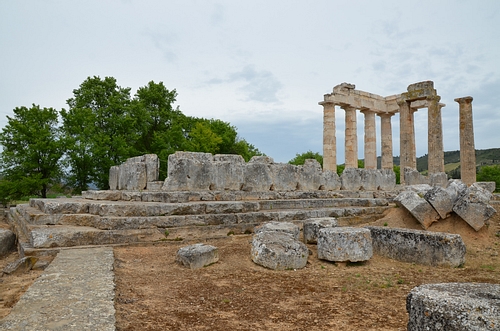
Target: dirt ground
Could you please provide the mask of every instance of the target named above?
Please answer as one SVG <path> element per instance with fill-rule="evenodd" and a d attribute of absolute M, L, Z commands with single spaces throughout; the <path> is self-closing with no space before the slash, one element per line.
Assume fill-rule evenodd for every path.
<path fill-rule="evenodd" d="M 132 246 L 115 248 L 115 271 L 116 293 L 115 301 L 117 330 L 325 330 L 406 330 L 407 316 L 405 301 L 410 290 L 416 286 L 427 283 L 452 282 L 477 282 L 500 283 L 500 212 L 490 220 L 490 225 L 477 232 L 455 216 L 431 226 L 430 230 L 460 234 L 467 246 L 466 264 L 460 268 L 439 268 L 399 262 L 377 256 L 364 263 L 338 264 L 317 259 L 315 245 L 308 245 L 312 253 L 305 269 L 296 270 L 273 271 L 254 264 L 250 258 L 250 247 L 251 235 L 240 235 L 205 241 L 219 248 L 220 262 L 198 270 L 190 270 L 174 262 L 177 249 L 195 242 L 164 242 L 149 246 Z M 39 275 L 42 271 L 32 271 L 20 276 L 3 275 L 0 279 L 0 318 L 6 316 L 19 297 Z M 392 227 L 421 228 L 411 215 L 399 208 L 392 208 L 385 217 L 372 224 Z M 0 269 L 17 258 L 17 254 L 13 253 L 0 261 Z"/>

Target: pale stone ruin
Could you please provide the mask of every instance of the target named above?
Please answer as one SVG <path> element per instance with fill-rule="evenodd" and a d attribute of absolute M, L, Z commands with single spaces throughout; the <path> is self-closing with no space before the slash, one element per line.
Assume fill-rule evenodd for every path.
<path fill-rule="evenodd" d="M 426 231 L 357 226 L 379 219 L 395 202 L 410 212 L 424 229 L 455 212 L 477 231 L 483 227 L 496 210 L 489 205 L 494 187 L 489 183 L 475 183 L 475 166 L 470 97 L 456 99 L 460 106 L 461 138 L 462 181 L 447 181 L 443 166 L 442 129 L 440 111 L 443 106 L 431 81 L 409 85 L 407 93 L 384 97 L 356 90 L 352 84 L 340 84 L 320 103 L 324 108 L 324 168 L 315 160 L 307 160 L 303 166 L 276 163 L 268 156 L 257 156 L 246 163 L 240 155 L 214 155 L 206 153 L 177 152 L 168 157 L 168 178 L 159 179 L 159 161 L 156 155 L 138 156 L 110 169 L 109 190 L 83 192 L 81 197 L 50 199 L 31 199 L 29 204 L 21 204 L 9 209 L 8 220 L 14 230 L 19 254 L 39 258 L 38 265 L 48 256 L 57 254 L 65 248 L 74 247 L 181 240 L 192 241 L 226 237 L 233 234 L 253 234 L 250 256 L 255 263 L 264 267 L 279 270 L 305 268 L 310 253 L 307 244 L 316 244 L 319 259 L 336 262 L 368 261 L 374 253 L 407 262 L 454 267 L 465 264 L 465 247 L 459 235 L 433 233 Z M 429 114 L 429 177 L 423 177 L 416 170 L 413 112 L 426 107 Z M 181 248 L 176 257 L 176 261 L 193 270 L 216 263 L 220 257 L 216 247 L 199 243 Z M 340 178 L 336 172 L 335 109 L 337 105 L 346 110 L 346 168 Z M 390 118 L 398 111 L 401 119 L 401 164 L 404 186 L 397 186 L 392 161 L 392 134 Z M 356 108 L 365 114 L 365 169 L 357 169 Z M 382 117 L 382 169 L 377 169 L 375 126 L 375 115 Z M 4 246 L 13 246 L 11 233 L 0 230 L 0 255 Z"/>

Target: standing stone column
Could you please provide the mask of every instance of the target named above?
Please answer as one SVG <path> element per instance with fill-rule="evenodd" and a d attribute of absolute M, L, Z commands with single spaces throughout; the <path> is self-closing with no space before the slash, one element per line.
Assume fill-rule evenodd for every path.
<path fill-rule="evenodd" d="M 381 119 L 381 169 L 393 169 L 393 153 L 392 136 L 392 132 L 391 117 L 395 114 L 390 113 L 378 114 Z"/>
<path fill-rule="evenodd" d="M 336 155 L 336 139 L 335 116 L 335 104 L 330 102 L 319 102 L 324 107 L 323 132 L 323 170 L 327 170 L 336 171 L 337 166 Z"/>
<path fill-rule="evenodd" d="M 376 143 L 376 133 L 375 112 L 367 109 L 361 111 L 364 115 L 364 164 L 366 169 L 377 169 Z"/>
<path fill-rule="evenodd" d="M 410 110 L 410 104 L 404 99 L 398 100 L 400 116 L 400 183 L 403 184 L 405 183 L 404 175 L 404 171 L 405 167 L 410 167 L 412 163 L 412 146 L 414 143 L 414 138 L 410 135 L 413 131 L 412 114 Z"/>
<path fill-rule="evenodd" d="M 441 108 L 444 105 L 439 105 L 440 96 L 429 96 L 427 99 L 429 103 L 428 106 L 428 173 L 433 174 L 441 172 L 444 172 L 444 155 L 443 140 L 442 125 Z"/>
<path fill-rule="evenodd" d="M 348 105 L 342 106 L 345 111 L 345 168 L 358 168 L 357 143 L 357 129 L 356 112 L 356 108 Z"/>
<path fill-rule="evenodd" d="M 415 130 L 415 126 L 414 113 L 419 110 L 417 109 L 419 108 L 411 108 L 410 106 L 410 118 L 411 124 L 409 125 L 409 129 L 408 133 L 411 139 L 411 145 L 410 143 L 411 149 L 410 155 L 411 157 L 410 162 L 408 166 L 409 167 L 416 170 L 417 166 L 416 159 L 416 143 Z"/>
<path fill-rule="evenodd" d="M 459 103 L 459 110 L 460 118 L 459 122 L 460 128 L 460 157 L 461 179 L 465 184 L 470 185 L 476 182 L 476 164 L 473 125 L 472 106 L 473 98 L 470 96 L 455 99 L 453 100 Z"/>

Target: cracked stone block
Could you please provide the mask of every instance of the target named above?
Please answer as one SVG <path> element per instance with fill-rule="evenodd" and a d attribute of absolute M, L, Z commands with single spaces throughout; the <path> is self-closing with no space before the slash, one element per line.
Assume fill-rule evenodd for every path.
<path fill-rule="evenodd" d="M 201 243 L 196 244 L 180 248 L 177 252 L 176 261 L 181 264 L 192 269 L 198 269 L 212 264 L 217 262 L 219 258 L 218 248 L 213 246 Z"/>
<path fill-rule="evenodd" d="M 492 194 L 488 191 L 480 187 L 473 184 L 467 189 L 463 195 L 458 198 L 453 207 L 453 211 L 458 215 L 473 228 L 478 232 L 497 211 L 487 202 L 492 198 Z"/>
<path fill-rule="evenodd" d="M 446 219 L 453 210 L 453 203 L 452 198 L 446 189 L 439 186 L 435 186 L 424 195 L 425 200 L 430 203 L 442 219 Z"/>
<path fill-rule="evenodd" d="M 335 227 L 331 228 L 324 228 L 319 231 L 317 242 L 318 259 L 339 262 L 356 262 L 369 260 L 373 254 L 372 240 L 371 237 L 370 230 L 364 228 L 342 227 Z"/>
<path fill-rule="evenodd" d="M 251 246 L 251 257 L 253 262 L 264 267 L 275 270 L 301 269 L 306 266 L 309 253 L 307 246 L 303 243 L 297 240 L 291 235 L 285 232 L 269 231 L 254 234 Z"/>
<path fill-rule="evenodd" d="M 295 240 L 299 240 L 300 230 L 298 226 L 290 222 L 282 222 L 275 221 L 271 222 L 265 223 L 264 224 L 257 228 L 254 232 L 255 233 L 270 232 L 281 232 L 286 233 L 292 236 Z"/>
<path fill-rule="evenodd" d="M 0 229 L 0 257 L 4 256 L 11 252 L 13 249 L 15 244 L 16 238 L 15 234 L 11 231 L 6 229 Z"/>
<path fill-rule="evenodd" d="M 324 217 L 322 218 L 312 218 L 305 220 L 303 226 L 303 230 L 304 242 L 307 244 L 316 244 L 318 239 L 319 231 L 324 228 L 337 227 L 338 225 L 337 219 L 333 217 Z"/>
<path fill-rule="evenodd" d="M 433 232 L 418 230 L 382 227 L 369 226 L 365 227 L 371 231 L 373 249 L 376 254 L 403 262 L 414 263 L 433 266 L 458 267 L 465 263 L 466 247 L 460 235 L 456 234 Z"/>
<path fill-rule="evenodd" d="M 433 223 L 440 219 L 438 214 L 431 205 L 423 198 L 423 194 L 419 194 L 415 192 L 411 191 L 404 191 L 397 196 L 394 201 L 397 205 L 404 208 L 410 212 L 418 221 L 425 230 Z"/>
<path fill-rule="evenodd" d="M 357 168 L 348 168 L 343 170 L 343 172 L 340 177 L 341 181 L 341 190 L 345 190 L 354 191 L 360 190 L 362 186 L 361 174 L 361 170 Z"/>
<path fill-rule="evenodd" d="M 500 329 L 500 285 L 496 284 L 476 283 L 441 283 L 439 284 L 426 284 L 413 288 L 407 297 L 406 302 L 406 308 L 409 315 L 409 319 L 407 327 L 407 331 L 434 330 L 448 330 L 453 331 L 480 330 L 491 331 Z"/>
<path fill-rule="evenodd" d="M 488 182 L 477 182 L 473 184 L 479 186 L 488 191 L 491 193 L 492 193 L 495 191 L 496 187 L 496 182 L 492 181 Z"/>

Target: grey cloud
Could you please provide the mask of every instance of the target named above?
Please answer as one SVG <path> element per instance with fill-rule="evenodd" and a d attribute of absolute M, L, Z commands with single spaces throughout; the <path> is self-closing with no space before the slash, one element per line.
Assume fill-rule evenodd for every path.
<path fill-rule="evenodd" d="M 211 15 L 210 18 L 212 25 L 218 25 L 224 21 L 224 7 L 220 4 L 215 4 Z"/>
<path fill-rule="evenodd" d="M 178 58 L 176 53 L 172 50 L 174 49 L 173 45 L 177 39 L 176 35 L 173 33 L 166 33 L 150 32 L 145 34 L 152 40 L 154 45 L 157 49 L 161 51 L 165 59 L 170 62 L 175 62 Z"/>

